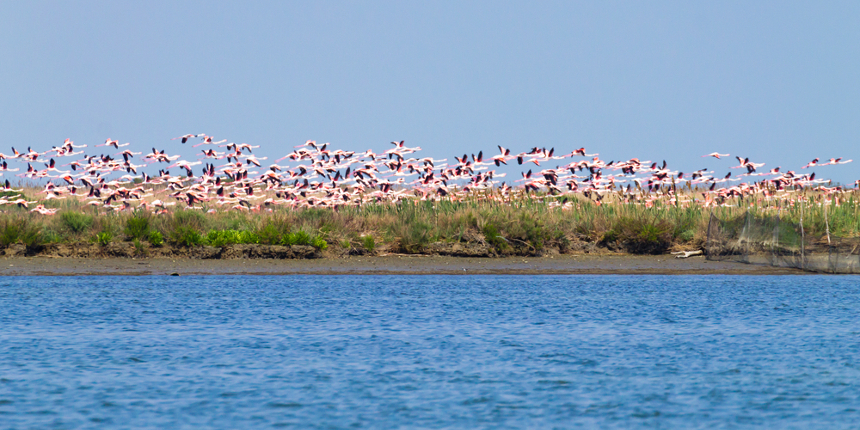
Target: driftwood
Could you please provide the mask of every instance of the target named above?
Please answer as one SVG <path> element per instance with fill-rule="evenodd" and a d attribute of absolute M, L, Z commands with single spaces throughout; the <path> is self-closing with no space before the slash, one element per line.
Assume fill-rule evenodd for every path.
<path fill-rule="evenodd" d="M 697 250 L 693 251 L 686 251 L 672 252 L 671 254 L 677 256 L 674 258 L 687 258 L 691 256 L 698 255 L 700 255 L 704 252 L 701 250 Z"/>

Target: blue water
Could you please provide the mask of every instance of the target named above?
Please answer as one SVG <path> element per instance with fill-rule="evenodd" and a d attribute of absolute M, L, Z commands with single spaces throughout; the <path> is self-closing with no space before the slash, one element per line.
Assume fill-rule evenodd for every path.
<path fill-rule="evenodd" d="M 857 428 L 860 424 L 860 278 L 812 276 L 745 277 L 733 276 L 294 276 L 290 277 L 28 277 L 0 279 L 0 428 L 457 428 Z"/>

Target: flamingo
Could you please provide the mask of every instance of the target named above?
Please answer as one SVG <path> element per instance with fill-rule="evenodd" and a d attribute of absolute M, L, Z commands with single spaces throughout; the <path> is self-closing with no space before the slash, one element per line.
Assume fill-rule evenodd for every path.
<path fill-rule="evenodd" d="M 207 136 L 203 135 L 204 138 L 202 142 L 194 145 L 192 147 L 196 148 L 202 145 L 210 145 L 212 144 L 217 145 L 226 142 L 226 139 L 221 141 L 213 142 L 213 138 L 211 136 Z"/>
<path fill-rule="evenodd" d="M 851 162 L 854 160 L 850 160 L 840 161 L 842 160 L 841 156 L 840 158 L 831 158 L 828 163 L 822 164 L 819 166 L 833 165 L 846 164 Z"/>
<path fill-rule="evenodd" d="M 482 150 L 471 156 L 456 157 L 457 164 L 441 164 L 448 159 L 411 158 L 421 147 L 408 148 L 402 140 L 378 156 L 372 149 L 362 153 L 329 149 L 329 145 L 308 141 L 270 166 L 262 173 L 247 170 L 252 164 L 258 167 L 265 158 L 251 155 L 252 145 L 216 142 L 209 135 L 184 135 L 186 139 L 203 136 L 203 141 L 195 146 L 218 144 L 229 149 L 223 153 L 210 149 L 201 151 L 197 158 L 227 158 L 228 163 L 219 167 L 206 163 L 201 176 L 194 176 L 191 168 L 203 161 L 190 162 L 155 148 L 143 157 L 148 166 L 163 162 L 186 171 L 186 176 L 173 176 L 165 169 L 152 176 L 130 161 L 137 153 L 127 150 L 114 154 L 123 156 L 123 160 L 114 160 L 111 155 L 87 156 L 63 165 L 81 174 L 72 175 L 57 169 L 56 157 L 78 155 L 70 138 L 59 147 L 40 153 L 30 148 L 23 155 L 13 149 L 13 155 L 0 154 L 2 160 L 22 159 L 32 163 L 22 176 L 35 179 L 62 180 L 68 187 L 49 186 L 42 201 L 74 197 L 84 201 L 97 200 L 94 205 L 113 210 L 130 210 L 128 202 L 163 193 L 193 209 L 200 209 L 200 204 L 217 195 L 220 203 L 228 195 L 249 201 L 260 200 L 259 205 L 237 203 L 246 210 L 270 210 L 274 205 L 283 204 L 293 208 L 310 207 L 327 208 L 376 202 L 399 202 L 411 200 L 458 200 L 473 198 L 507 201 L 522 196 L 540 201 L 546 197 L 532 193 L 543 189 L 549 195 L 576 194 L 588 197 L 596 204 L 609 204 L 616 186 L 628 181 L 627 191 L 617 190 L 618 203 L 652 205 L 662 198 L 675 205 L 700 204 L 705 207 L 725 205 L 728 198 L 759 195 L 769 199 L 792 192 L 792 187 L 815 186 L 818 191 L 829 193 L 843 192 L 837 187 L 827 188 L 813 175 L 797 175 L 792 171 L 781 173 L 778 167 L 766 173 L 755 172 L 765 164 L 736 157 L 745 173 L 734 178 L 730 173 L 722 178 L 711 177 L 712 171 L 698 170 L 688 176 L 652 162 L 632 158 L 627 161 L 603 161 L 595 154 L 586 154 L 584 147 L 562 156 L 554 156 L 555 149 L 535 147 L 515 155 L 498 144 L 499 154 L 485 159 Z M 500 166 L 516 158 L 519 164 L 533 163 L 537 166 L 575 155 L 593 157 L 556 168 L 545 167 L 535 176 L 527 175 L 513 188 L 495 180 L 505 175 L 488 169 L 490 164 Z M 681 198 L 670 185 L 673 180 L 710 187 L 703 200 Z M 766 175 L 775 176 L 771 179 L 716 188 L 720 184 Z M 817 159 L 806 167 L 845 164 L 852 161 L 835 158 L 821 165 Z M 293 168 L 276 164 L 286 158 L 304 163 Z M 148 192 L 142 189 L 142 185 L 162 184 L 163 191 Z M 75 186 L 79 182 L 90 192 L 78 195 Z M 139 207 L 157 212 L 164 210 L 153 206 L 135 203 Z M 103 146 L 121 147 L 118 142 L 108 138 Z M 39 171 L 31 165 L 37 162 L 46 162 L 46 168 Z M 570 204 L 547 201 L 548 205 L 571 208 Z M 0 171 L 15 171 L 3 160 Z M 714 153 L 703 156 L 725 157 L 729 154 Z M 575 173 L 588 170 L 587 178 Z M 46 161 L 41 158 L 47 154 L 53 155 Z M 276 193 L 276 200 L 266 193 Z M 110 180 L 115 173 L 122 177 Z M 132 182 L 141 183 L 140 190 Z"/>
<path fill-rule="evenodd" d="M 801 169 L 805 169 L 810 167 L 814 167 L 818 165 L 819 158 L 815 158 Z"/>
<path fill-rule="evenodd" d="M 189 139 L 204 136 L 206 135 L 202 133 L 197 133 L 199 134 L 188 134 L 173 138 L 170 140 L 174 140 L 181 139 L 181 144 L 185 144 Z"/>

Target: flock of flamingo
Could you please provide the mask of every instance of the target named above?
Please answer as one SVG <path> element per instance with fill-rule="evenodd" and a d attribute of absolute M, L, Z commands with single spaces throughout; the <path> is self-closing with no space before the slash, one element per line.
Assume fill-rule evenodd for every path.
<path fill-rule="evenodd" d="M 260 211 L 282 206 L 293 208 L 337 208 L 342 206 L 414 200 L 444 200 L 489 199 L 506 203 L 520 198 L 545 199 L 548 205 L 571 209 L 573 200 L 554 197 L 577 195 L 598 204 L 642 204 L 649 207 L 659 201 L 678 206 L 698 205 L 705 207 L 734 204 L 731 197 L 791 200 L 798 189 L 810 187 L 838 200 L 840 194 L 850 191 L 840 186 L 827 187 L 828 180 L 817 178 L 815 174 L 773 169 L 761 171 L 764 165 L 737 156 L 739 173 L 720 176 L 704 169 L 688 173 L 670 170 L 665 161 L 659 163 L 632 158 L 625 161 L 605 161 L 581 148 L 563 154 L 540 147 L 516 154 L 500 146 L 498 154 L 484 157 L 483 151 L 454 157 L 452 161 L 416 157 L 421 147 L 409 147 L 402 141 L 379 153 L 346 151 L 309 141 L 292 149 L 288 154 L 263 168 L 265 158 L 252 154 L 259 146 L 231 143 L 200 133 L 173 138 L 201 149 L 193 162 L 154 148 L 148 153 L 134 152 L 116 140 L 108 139 L 93 148 L 103 148 L 100 155 L 88 155 L 70 139 L 41 153 L 29 148 L 24 152 L 0 153 L 0 173 L 22 171 L 16 176 L 40 183 L 48 181 L 35 201 L 18 198 L 0 198 L 0 205 L 17 205 L 39 214 L 52 215 L 59 209 L 44 206 L 49 200 L 72 199 L 109 211 L 149 210 L 160 214 L 179 202 L 188 209 Z M 495 170 L 510 163 L 530 168 L 512 181 L 502 181 L 506 174 Z M 823 163 L 817 158 L 799 169 L 846 164 L 852 161 L 835 158 Z M 720 159 L 731 155 L 713 152 L 702 156 Z M 9 179 L 4 180 L 3 191 L 24 191 L 12 188 Z M 9 162 L 24 163 L 26 167 L 9 168 Z"/>

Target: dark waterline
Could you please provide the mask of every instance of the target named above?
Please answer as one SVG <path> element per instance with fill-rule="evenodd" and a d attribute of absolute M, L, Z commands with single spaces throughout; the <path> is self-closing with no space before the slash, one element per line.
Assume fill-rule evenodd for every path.
<path fill-rule="evenodd" d="M 25 277 L 0 279 L 0 428 L 308 428 L 481 427 L 692 428 L 856 428 L 860 414 L 860 326 L 856 318 L 860 303 L 860 276 L 322 276 L 238 277 Z"/>

